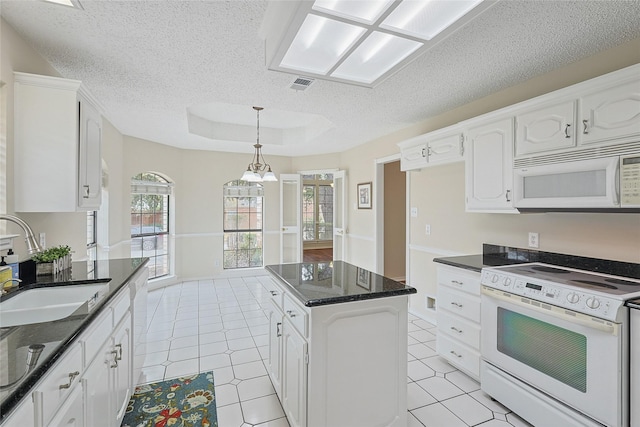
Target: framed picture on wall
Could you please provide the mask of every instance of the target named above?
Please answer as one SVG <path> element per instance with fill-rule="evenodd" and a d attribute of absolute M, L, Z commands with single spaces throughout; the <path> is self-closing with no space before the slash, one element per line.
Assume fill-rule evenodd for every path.
<path fill-rule="evenodd" d="M 361 183 L 357 185 L 358 203 L 358 209 L 372 209 L 372 182 L 366 183 Z"/>

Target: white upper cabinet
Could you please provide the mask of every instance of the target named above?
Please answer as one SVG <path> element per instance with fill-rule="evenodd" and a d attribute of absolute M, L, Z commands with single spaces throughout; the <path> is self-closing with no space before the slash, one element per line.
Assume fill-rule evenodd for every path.
<path fill-rule="evenodd" d="M 581 112 L 578 132 L 581 144 L 588 144 L 633 138 L 637 140 L 640 135 L 640 77 L 637 80 L 614 86 L 583 96 L 580 100 Z"/>
<path fill-rule="evenodd" d="M 98 209 L 101 202 L 101 139 L 102 121 L 96 102 L 79 81 L 15 72 L 14 146 L 15 212 L 68 212 Z"/>
<path fill-rule="evenodd" d="M 512 163 L 513 157 L 513 139 L 514 131 L 512 118 L 505 118 L 489 123 L 470 127 L 467 132 L 468 147 L 466 151 L 465 173 L 466 205 L 467 211 L 510 211 L 515 212 L 512 201 L 513 171 Z"/>
<path fill-rule="evenodd" d="M 540 108 L 516 115 L 517 128 L 515 156 L 518 157 L 537 153 L 569 148 L 576 146 L 576 132 L 575 128 L 576 106 L 576 101 L 568 101 Z"/>
<path fill-rule="evenodd" d="M 428 139 L 427 147 L 428 163 L 431 164 L 437 164 L 448 163 L 463 160 L 463 133 L 457 130 L 452 133 L 439 136 L 435 136 L 432 134 Z"/>
<path fill-rule="evenodd" d="M 427 149 L 426 140 L 424 135 L 420 135 L 420 136 L 404 141 L 398 144 L 401 149 L 401 171 L 408 171 L 422 168 L 427 166 Z"/>
<path fill-rule="evenodd" d="M 464 141 L 462 132 L 457 125 L 446 128 L 418 136 L 402 142 L 398 144 L 401 150 L 401 170 L 406 171 L 420 169 L 432 165 L 449 163 L 463 160 L 464 146 Z"/>

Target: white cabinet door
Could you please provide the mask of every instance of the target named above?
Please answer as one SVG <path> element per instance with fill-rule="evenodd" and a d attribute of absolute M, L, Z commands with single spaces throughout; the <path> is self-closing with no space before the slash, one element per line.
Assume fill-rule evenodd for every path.
<path fill-rule="evenodd" d="M 486 211 L 493 210 L 514 212 L 512 198 L 513 179 L 512 175 L 513 147 L 513 119 L 507 118 L 488 124 L 470 128 L 467 133 L 468 147 L 466 151 L 467 158 L 465 164 L 466 194 L 466 210 L 471 211 Z"/>
<path fill-rule="evenodd" d="M 288 318 L 284 317 L 282 325 L 283 355 L 283 362 L 282 405 L 291 427 L 303 427 L 307 425 L 307 343 L 290 322 Z"/>
<path fill-rule="evenodd" d="M 111 352 L 111 342 L 108 340 L 99 351 L 98 355 L 85 372 L 82 381 L 86 411 L 86 425 L 94 427 L 110 427 L 113 423 L 113 416 L 110 408 L 111 402 L 111 375 L 113 356 Z"/>
<path fill-rule="evenodd" d="M 281 381 L 282 377 L 281 373 L 282 353 L 282 330 L 283 314 L 281 310 L 275 306 L 273 302 L 268 303 L 269 333 L 269 346 L 268 351 L 269 357 L 267 362 L 267 366 L 270 378 L 273 385 L 279 398 L 282 399 L 282 388 Z"/>
<path fill-rule="evenodd" d="M 100 204 L 101 168 L 100 148 L 101 142 L 101 117 L 94 102 L 78 81 L 74 80 L 15 72 L 14 115 L 14 140 L 19 141 L 14 148 L 14 188 L 16 212 L 72 212 L 98 208 Z"/>
<path fill-rule="evenodd" d="M 114 357 L 114 363 L 112 364 L 113 374 L 113 389 L 112 391 L 114 404 L 112 410 L 112 417 L 117 420 L 118 426 L 124 416 L 129 399 L 130 393 L 132 389 L 131 372 L 131 315 L 127 314 L 122 320 L 119 327 L 114 331 L 112 353 Z"/>
<path fill-rule="evenodd" d="M 76 386 L 49 424 L 49 427 L 85 427 L 84 412 L 82 391 L 80 386 Z"/>
<path fill-rule="evenodd" d="M 634 81 L 596 92 L 581 98 L 581 117 L 579 133 L 581 144 L 590 144 L 640 136 L 640 80 Z"/>
<path fill-rule="evenodd" d="M 575 101 L 570 101 L 520 114 L 516 118 L 517 122 L 515 152 L 516 157 L 569 148 L 576 146 Z"/>
<path fill-rule="evenodd" d="M 101 189 L 102 171 L 101 148 L 101 116 L 91 104 L 80 96 L 80 124 L 79 147 L 78 195 L 78 202 L 80 207 L 85 208 L 92 208 L 99 209 L 101 202 Z"/>
<path fill-rule="evenodd" d="M 408 171 L 422 168 L 427 166 L 427 145 L 423 143 L 412 147 L 402 148 L 401 153 L 401 171 Z"/>
<path fill-rule="evenodd" d="M 462 133 L 455 133 L 450 135 L 439 137 L 429 141 L 427 145 L 428 164 L 449 163 L 463 159 L 463 137 Z"/>

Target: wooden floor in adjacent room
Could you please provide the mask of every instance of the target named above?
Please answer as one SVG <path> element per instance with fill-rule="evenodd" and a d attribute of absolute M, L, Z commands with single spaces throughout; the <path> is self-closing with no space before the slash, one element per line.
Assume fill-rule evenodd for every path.
<path fill-rule="evenodd" d="M 331 247 L 327 249 L 311 249 L 303 251 L 303 262 L 314 262 L 331 261 L 333 258 L 333 251 Z"/>

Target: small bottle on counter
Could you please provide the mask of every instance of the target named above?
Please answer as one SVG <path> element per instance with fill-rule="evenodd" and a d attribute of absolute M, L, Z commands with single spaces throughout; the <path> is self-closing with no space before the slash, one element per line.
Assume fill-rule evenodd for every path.
<path fill-rule="evenodd" d="M 19 268 L 18 255 L 14 253 L 12 249 L 9 249 L 6 258 L 5 256 L 6 263 L 12 270 L 12 278 L 15 279 L 19 279 Z"/>

